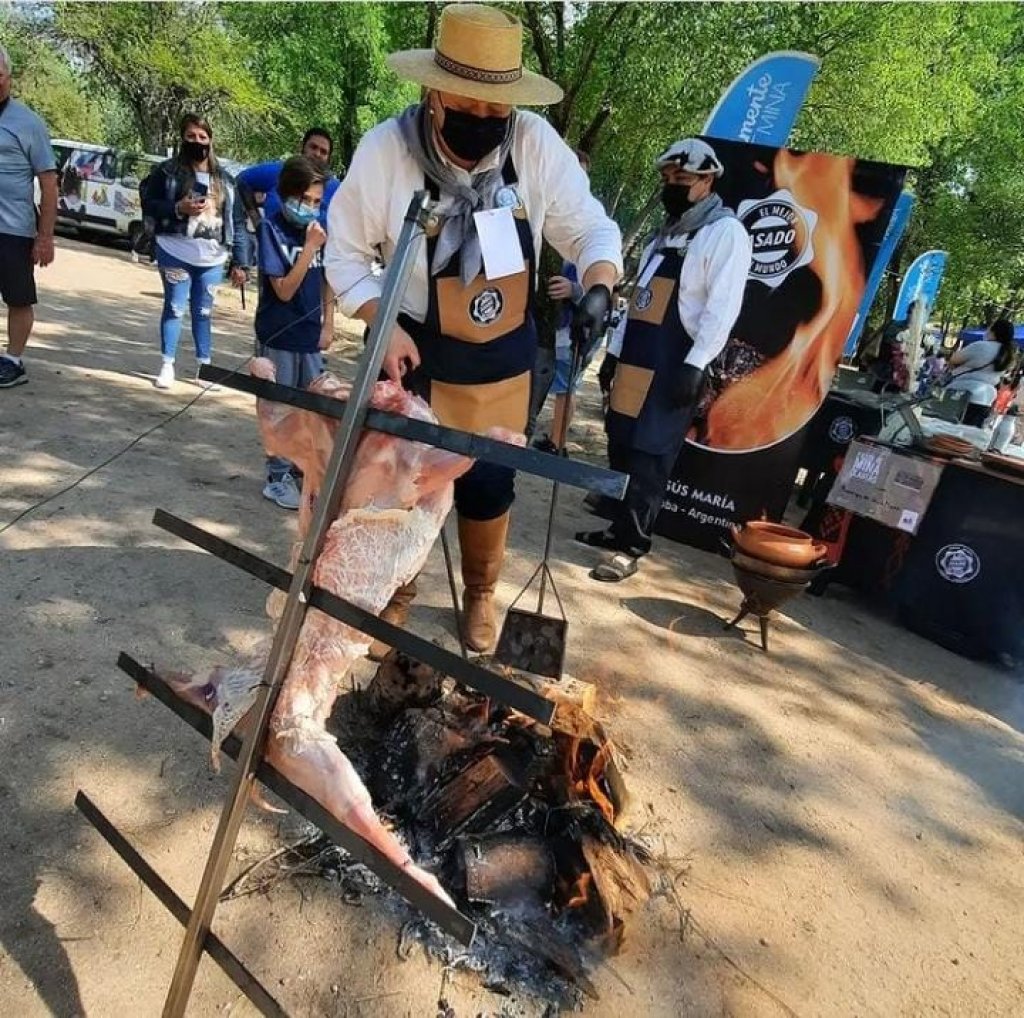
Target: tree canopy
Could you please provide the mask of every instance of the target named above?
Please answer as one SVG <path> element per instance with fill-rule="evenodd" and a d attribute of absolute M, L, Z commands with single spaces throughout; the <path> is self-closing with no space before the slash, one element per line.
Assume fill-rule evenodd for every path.
<path fill-rule="evenodd" d="M 594 190 L 625 229 L 635 225 L 655 187 L 652 159 L 669 141 L 699 130 L 722 91 L 749 61 L 770 50 L 802 48 L 823 62 L 790 142 L 797 147 L 907 164 L 918 201 L 911 228 L 891 269 L 890 298 L 900 270 L 920 251 L 936 247 L 951 253 L 939 307 L 947 320 L 979 319 L 998 311 L 1019 312 L 1024 303 L 1024 171 L 1021 167 L 1019 113 L 1024 97 L 1024 6 L 1015 3 L 955 4 L 866 2 L 837 4 L 541 2 L 503 4 L 523 20 L 528 64 L 562 84 L 565 100 L 548 110 L 549 119 L 570 143 L 592 153 Z M 33 3 L 0 11 L 0 35 L 14 57 L 17 92 L 46 118 L 55 134 L 160 151 L 174 142 L 176 122 L 185 110 L 198 110 L 213 122 L 220 152 L 241 160 L 276 157 L 292 151 L 307 126 L 324 126 L 336 139 L 336 163 L 345 165 L 364 131 L 418 97 L 418 89 L 395 79 L 383 62 L 390 50 L 430 45 L 441 6 L 436 3 L 174 3 Z"/>

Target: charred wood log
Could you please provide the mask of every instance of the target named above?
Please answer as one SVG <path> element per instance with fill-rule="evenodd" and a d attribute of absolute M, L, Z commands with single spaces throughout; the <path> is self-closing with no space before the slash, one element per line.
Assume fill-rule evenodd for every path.
<path fill-rule="evenodd" d="M 382 720 L 389 719 L 402 710 L 413 707 L 423 707 L 437 702 L 442 694 L 443 675 L 434 669 L 392 649 L 380 664 L 365 692 L 365 703 Z"/>
<path fill-rule="evenodd" d="M 435 784 L 442 775 L 447 763 L 455 757 L 472 749 L 474 741 L 472 732 L 457 726 L 446 713 L 437 708 L 408 709 L 393 725 L 388 734 L 373 777 L 373 784 L 380 800 L 400 809 L 403 802 L 419 800 L 425 787 Z"/>
<path fill-rule="evenodd" d="M 516 834 L 504 834 L 463 842 L 462 853 L 467 898 L 470 902 L 509 905 L 518 905 L 531 901 L 541 905 L 550 899 L 555 874 L 553 860 L 549 848 L 540 838 Z"/>
<path fill-rule="evenodd" d="M 520 777 L 506 761 L 500 760 L 497 753 L 489 753 L 475 761 L 431 792 L 424 800 L 417 819 L 438 834 L 438 848 L 444 848 L 460 835 L 483 833 L 493 829 L 500 821 L 514 811 L 526 798 L 527 790 Z"/>

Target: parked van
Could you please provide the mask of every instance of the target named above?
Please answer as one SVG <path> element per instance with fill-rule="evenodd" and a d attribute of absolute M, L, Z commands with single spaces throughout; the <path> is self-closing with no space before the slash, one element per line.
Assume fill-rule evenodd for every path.
<path fill-rule="evenodd" d="M 134 247 L 142 234 L 143 228 L 139 184 L 164 157 L 126 152 L 103 146 L 77 141 L 58 139 L 52 142 L 58 176 L 58 205 L 57 220 L 59 225 L 121 236 Z"/>

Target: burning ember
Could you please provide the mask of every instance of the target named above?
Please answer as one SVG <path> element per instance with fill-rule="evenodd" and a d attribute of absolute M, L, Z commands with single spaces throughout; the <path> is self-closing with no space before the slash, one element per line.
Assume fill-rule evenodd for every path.
<path fill-rule="evenodd" d="M 628 799 L 612 742 L 576 696 L 554 683 L 544 692 L 559 704 L 551 728 L 457 688 L 434 672 L 393 653 L 381 666 L 367 689 L 347 699 L 339 715 L 345 749 L 364 776 L 381 811 L 392 818 L 417 861 L 437 873 L 446 889 L 479 924 L 484 941 L 459 958 L 432 933 L 423 936 L 450 963 L 480 970 L 488 981 L 569 1001 L 581 991 L 597 995 L 587 976 L 590 967 L 619 948 L 629 916 L 644 905 L 652 894 L 652 870 L 647 852 L 618 830 Z"/>

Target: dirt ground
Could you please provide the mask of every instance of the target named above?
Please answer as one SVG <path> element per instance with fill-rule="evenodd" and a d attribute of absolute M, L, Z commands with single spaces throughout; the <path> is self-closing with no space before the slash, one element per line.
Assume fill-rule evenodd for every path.
<path fill-rule="evenodd" d="M 1020 677 L 964 660 L 893 625 L 842 589 L 792 603 L 775 628 L 772 652 L 763 655 L 752 633 L 722 632 L 738 601 L 725 560 L 663 542 L 636 578 L 614 590 L 587 580 L 593 557 L 567 540 L 585 520 L 577 493 L 568 493 L 557 527 L 557 576 L 572 620 L 568 671 L 600 686 L 602 717 L 626 754 L 634 805 L 630 820 L 677 870 L 681 907 L 661 899 L 628 932 L 622 953 L 595 975 L 600 998 L 585 1005 L 590 1015 L 1018 1015 L 1024 1012 L 1021 928 L 1024 911 L 1024 685 Z M 186 900 L 192 899 L 226 788 L 225 778 L 209 774 L 206 743 L 152 699 L 140 702 L 114 662 L 120 649 L 163 667 L 208 668 L 266 633 L 261 584 L 152 527 L 153 508 L 163 507 L 284 564 L 295 518 L 261 498 L 261 457 L 251 399 L 232 393 L 208 394 L 178 414 L 200 391 L 187 382 L 168 395 L 154 390 L 160 286 L 154 271 L 112 248 L 64 240 L 54 266 L 41 273 L 39 320 L 27 363 L 31 384 L 0 394 L 0 524 L 94 468 L 146 430 L 160 425 L 127 452 L 0 534 L 0 604 L 6 632 L 0 679 L 0 1013 L 11 1015 L 157 1015 L 180 943 L 181 929 L 72 807 L 75 790 L 84 788 Z M 415 950 L 405 962 L 396 957 L 400 920 L 377 899 L 353 908 L 326 881 L 306 881 L 219 908 L 215 929 L 295 1016 L 434 1016 L 443 996 L 458 1016 L 534 1014 L 535 1003 L 499 997 Z M 509 601 L 536 564 L 546 510 L 544 485 L 521 479 L 501 600 Z M 411 624 L 455 647 L 439 552 L 434 553 Z M 190 1014 L 252 1015 L 252 1007 L 211 962 L 203 961 Z M 251 349 L 251 316 L 226 292 L 216 314 L 215 361 L 237 364 Z M 249 811 L 235 856 L 238 869 L 297 833 L 298 822 Z M 590 383 L 579 433 L 589 443 L 597 433 L 596 390 Z M 193 365 L 187 332 L 180 367 Z M 333 363 L 355 348 L 338 340 Z"/>

